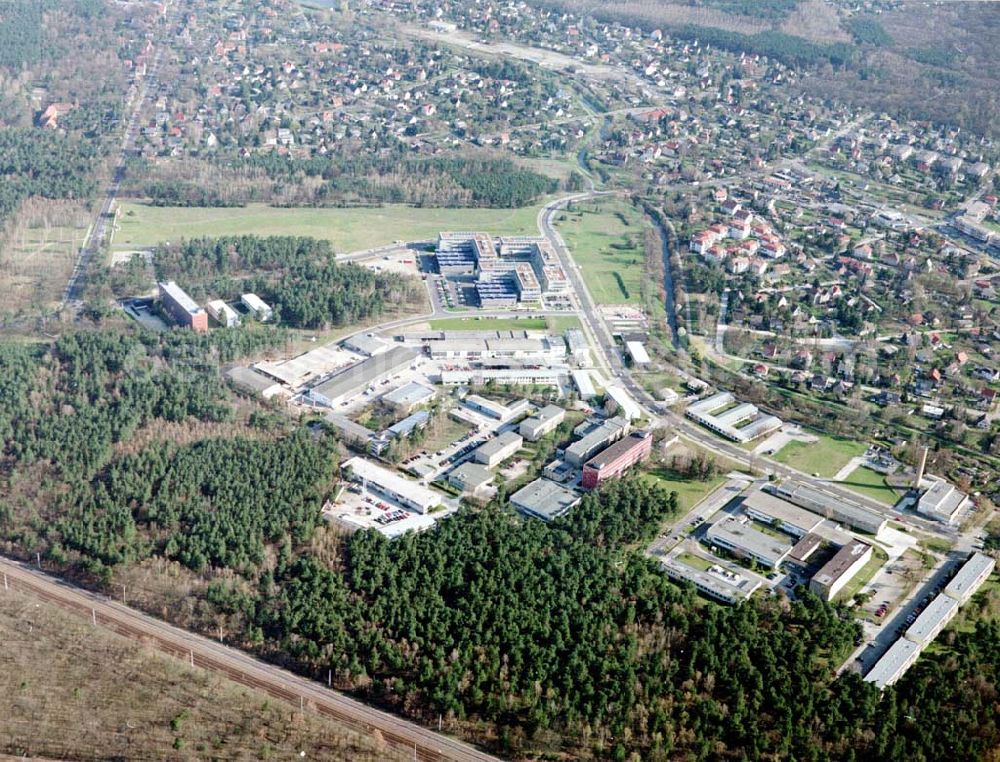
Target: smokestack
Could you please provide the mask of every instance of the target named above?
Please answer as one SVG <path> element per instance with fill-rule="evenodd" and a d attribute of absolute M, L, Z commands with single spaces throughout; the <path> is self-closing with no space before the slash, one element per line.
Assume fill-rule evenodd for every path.
<path fill-rule="evenodd" d="M 913 485 L 913 490 L 918 490 L 921 488 L 921 484 L 924 474 L 928 452 L 928 446 L 922 446 Z"/>

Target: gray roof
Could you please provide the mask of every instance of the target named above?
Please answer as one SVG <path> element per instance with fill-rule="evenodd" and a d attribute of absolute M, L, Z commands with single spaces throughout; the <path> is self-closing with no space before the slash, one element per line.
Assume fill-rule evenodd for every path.
<path fill-rule="evenodd" d="M 311 390 L 329 399 L 334 399 L 358 390 L 383 376 L 402 368 L 416 357 L 418 353 L 404 347 L 393 347 L 385 352 L 355 364 L 316 386 Z"/>
<path fill-rule="evenodd" d="M 423 384 L 416 382 L 411 382 L 390 392 L 383 396 L 384 400 L 393 404 L 408 405 L 417 404 L 433 397 L 436 392 L 431 388 Z"/>
<path fill-rule="evenodd" d="M 238 387 L 252 392 L 261 393 L 277 385 L 275 381 L 250 368 L 244 367 L 235 367 L 226 373 L 227 378 Z"/>
<path fill-rule="evenodd" d="M 515 508 L 530 515 L 549 521 L 562 515 L 579 502 L 580 498 L 578 494 L 572 490 L 563 487 L 548 479 L 538 478 L 512 495 L 510 499 Z"/>
<path fill-rule="evenodd" d="M 906 632 L 904 637 L 924 646 L 936 629 L 951 619 L 957 612 L 959 605 L 955 599 L 943 593 L 935 597 L 920 614 Z"/>
<path fill-rule="evenodd" d="M 945 592 L 954 597 L 965 598 L 980 581 L 980 577 L 985 578 L 995 565 L 994 559 L 982 553 L 974 553 L 962 566 L 945 588 Z"/>
<path fill-rule="evenodd" d="M 710 526 L 706 535 L 711 540 L 717 538 L 759 558 L 767 560 L 776 566 L 792 549 L 792 543 L 757 530 L 748 522 L 744 523 L 732 517 L 728 517 Z"/>
<path fill-rule="evenodd" d="M 474 489 L 488 482 L 493 478 L 493 474 L 488 469 L 481 465 L 469 461 L 460 465 L 451 471 L 448 476 L 449 482 L 467 489 Z"/>
<path fill-rule="evenodd" d="M 374 436 L 374 432 L 363 426 L 351 420 L 343 415 L 331 412 L 325 416 L 327 422 L 340 432 L 350 437 L 362 440 L 366 440 Z"/>
<path fill-rule="evenodd" d="M 901 637 L 893 644 L 864 677 L 864 681 L 872 683 L 881 690 L 896 680 L 919 652 L 921 647 L 911 641 Z"/>
<path fill-rule="evenodd" d="M 798 507 L 773 495 L 756 488 L 745 497 L 742 504 L 745 509 L 752 510 L 771 519 L 807 532 L 813 530 L 823 521 L 822 517 Z"/>
<path fill-rule="evenodd" d="M 481 454 L 486 457 L 490 457 L 504 449 L 516 443 L 519 448 L 523 441 L 522 437 L 514 431 L 506 431 L 489 440 L 476 449 L 476 452 Z"/>

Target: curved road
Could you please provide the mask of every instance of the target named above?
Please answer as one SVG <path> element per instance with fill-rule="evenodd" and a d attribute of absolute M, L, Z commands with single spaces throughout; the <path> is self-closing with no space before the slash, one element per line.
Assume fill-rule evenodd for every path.
<path fill-rule="evenodd" d="M 0 572 L 3 576 L 0 600 L 7 589 L 21 590 L 91 620 L 96 624 L 186 661 L 191 665 L 222 674 L 233 681 L 312 710 L 319 714 L 335 719 L 363 733 L 379 732 L 386 742 L 413 753 L 414 758 L 422 761 L 453 760 L 457 762 L 499 762 L 496 758 L 461 742 L 369 706 L 272 665 L 261 662 L 238 650 L 173 626 L 112 601 L 104 596 L 80 589 L 25 565 L 0 558 Z"/>

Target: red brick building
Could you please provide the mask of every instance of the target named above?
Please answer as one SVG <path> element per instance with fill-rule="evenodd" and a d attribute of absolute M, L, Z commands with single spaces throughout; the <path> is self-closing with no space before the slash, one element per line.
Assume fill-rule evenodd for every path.
<path fill-rule="evenodd" d="M 644 460 L 650 455 L 653 441 L 650 432 L 633 432 L 632 434 L 606 448 L 584 464 L 582 476 L 583 489 L 592 490 L 608 479 L 619 476 L 632 466 Z"/>

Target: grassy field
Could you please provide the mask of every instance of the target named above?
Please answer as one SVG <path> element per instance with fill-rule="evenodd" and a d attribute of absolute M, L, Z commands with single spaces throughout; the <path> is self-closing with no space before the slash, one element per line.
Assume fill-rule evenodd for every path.
<path fill-rule="evenodd" d="M 456 317 L 434 320 L 430 321 L 431 329 L 437 331 L 490 331 L 513 330 L 532 330 L 545 331 L 548 326 L 546 319 L 542 318 L 485 318 L 481 319 Z"/>
<path fill-rule="evenodd" d="M 572 211 L 563 212 L 556 217 L 556 224 L 576 262 L 580 266 L 583 277 L 593 297 L 598 304 L 641 304 L 641 284 L 645 262 L 644 241 L 646 223 L 636 209 L 619 198 L 582 203 Z"/>
<path fill-rule="evenodd" d="M 337 252 L 357 251 L 391 243 L 395 240 L 430 240 L 443 230 L 480 230 L 496 234 L 538 234 L 537 216 L 540 205 L 515 209 L 445 208 L 417 208 L 400 205 L 357 208 L 277 208 L 255 203 L 243 208 L 162 207 L 131 203 L 123 203 L 113 246 L 118 250 L 153 246 L 159 243 L 195 237 L 242 234 L 275 235 L 301 235 L 330 240 Z"/>
<path fill-rule="evenodd" d="M 546 318 L 547 325 L 549 330 L 554 333 L 561 334 L 567 330 L 572 329 L 581 329 L 582 327 L 579 318 L 575 316 L 551 316 Z"/>
<path fill-rule="evenodd" d="M 72 272 L 78 248 L 86 235 L 86 227 L 58 227 L 30 227 L 11 237 L 6 244 L 0 243 L 0 314 L 17 315 L 33 309 L 47 310 L 57 305 Z"/>
<path fill-rule="evenodd" d="M 669 491 L 674 491 L 678 493 L 679 516 L 688 511 L 724 482 L 726 478 L 723 474 L 711 480 L 703 482 L 678 478 L 673 472 L 662 468 L 656 468 L 645 473 L 642 478 L 656 482 Z"/>
<path fill-rule="evenodd" d="M 794 441 L 788 443 L 773 456 L 774 460 L 785 464 L 808 474 L 817 474 L 821 477 L 828 478 L 833 476 L 854 457 L 862 456 L 867 449 L 864 444 L 853 441 L 820 434 L 818 442 L 810 444 Z"/>
<path fill-rule="evenodd" d="M 0 659 L 0 715 L 0 754 L 55 759 L 274 759 L 403 760 L 411 757 L 331 720 L 324 719 L 201 670 L 188 668 L 183 662 L 157 653 L 21 593 L 0 590 L 0 640 L 4 645 Z"/>
<path fill-rule="evenodd" d="M 867 467 L 861 466 L 851 472 L 841 484 L 851 490 L 888 505 L 893 505 L 903 496 L 887 484 L 883 475 Z"/>

